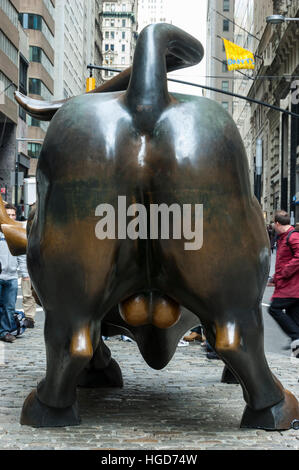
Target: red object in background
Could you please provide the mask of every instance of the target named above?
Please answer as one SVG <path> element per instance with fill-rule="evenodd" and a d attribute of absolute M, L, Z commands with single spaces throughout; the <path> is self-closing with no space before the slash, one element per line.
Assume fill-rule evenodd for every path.
<path fill-rule="evenodd" d="M 6 192 L 6 188 L 1 188 L 1 194 L 5 194 Z"/>

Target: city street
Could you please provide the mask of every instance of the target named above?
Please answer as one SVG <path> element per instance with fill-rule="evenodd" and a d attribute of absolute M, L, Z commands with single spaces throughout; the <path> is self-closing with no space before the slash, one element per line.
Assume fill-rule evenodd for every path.
<path fill-rule="evenodd" d="M 299 450 L 299 431 L 272 432 L 261 430 L 240 429 L 239 426 L 245 404 L 240 386 L 220 383 L 223 366 L 222 361 L 206 359 L 204 350 L 197 341 L 186 347 L 178 347 L 173 359 L 164 370 L 158 371 L 149 368 L 142 358 L 135 343 L 120 341 L 118 337 L 110 339 L 107 343 L 122 369 L 124 380 L 124 389 L 78 389 L 78 400 L 82 421 L 81 425 L 76 427 L 36 429 L 20 425 L 19 420 L 23 401 L 44 375 L 45 369 L 45 352 L 43 334 L 44 313 L 39 309 L 35 328 L 28 331 L 13 344 L 0 343 L 4 348 L 5 364 L 0 367 L 0 449 L 26 449 L 30 450 L 63 449 L 165 450 L 169 449 L 184 450 Z M 287 343 L 287 339 L 268 315 L 264 306 L 266 355 L 272 371 L 285 386 L 299 398 L 299 361 L 290 357 L 290 352 L 282 349 Z M 267 289 L 262 303 L 268 304 L 272 289 Z M 18 297 L 18 307 L 22 300 Z"/>

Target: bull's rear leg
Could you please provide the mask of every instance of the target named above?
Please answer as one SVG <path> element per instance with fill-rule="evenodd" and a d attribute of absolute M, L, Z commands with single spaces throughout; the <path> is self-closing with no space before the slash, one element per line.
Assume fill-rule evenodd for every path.
<path fill-rule="evenodd" d="M 23 406 L 21 418 L 21 424 L 25 424 L 37 427 L 46 426 L 60 426 L 75 425 L 80 423 L 76 402 L 76 388 L 79 375 L 84 368 L 90 361 L 93 355 L 93 349 L 90 336 L 89 325 L 85 323 L 74 326 L 74 320 L 80 317 L 73 315 L 73 321 L 61 321 L 61 316 L 56 315 L 52 312 L 46 315 L 45 328 L 45 338 L 47 358 L 47 367 L 45 379 L 40 382 L 37 387 L 26 399 Z"/>
<path fill-rule="evenodd" d="M 123 382 L 121 370 L 118 364 L 111 356 L 110 350 L 100 338 L 98 346 L 90 362 L 81 373 L 78 380 L 78 386 L 81 387 L 91 388 L 108 387 L 117 387 L 121 388 L 123 386 Z"/>
<path fill-rule="evenodd" d="M 263 328 L 261 310 L 255 312 L 240 313 L 237 317 L 223 316 L 213 325 L 206 325 L 207 338 L 242 386 L 244 398 L 247 404 L 241 422 L 241 427 L 252 428 L 259 428 L 269 430 L 281 430 L 295 427 L 299 419 L 299 406 L 295 397 L 283 387 L 270 370 L 264 354 Z"/>

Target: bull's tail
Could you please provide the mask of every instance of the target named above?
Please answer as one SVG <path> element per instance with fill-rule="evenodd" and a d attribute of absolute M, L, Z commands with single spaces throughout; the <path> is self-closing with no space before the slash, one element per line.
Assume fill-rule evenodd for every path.
<path fill-rule="evenodd" d="M 120 314 L 125 322 L 130 325 L 135 327 L 150 324 L 163 329 L 173 326 L 180 319 L 180 305 L 172 299 L 157 292 L 153 291 L 134 295 L 123 301 L 119 305 Z"/>
<path fill-rule="evenodd" d="M 143 29 L 138 38 L 133 63 L 130 82 L 126 94 L 126 103 L 135 119 L 135 126 L 144 132 L 151 132 L 157 120 L 163 111 L 170 102 L 170 98 L 167 87 L 167 71 L 179 69 L 197 64 L 203 58 L 203 48 L 200 42 L 192 36 L 180 29 L 172 25 L 164 23 L 150 25 Z"/>

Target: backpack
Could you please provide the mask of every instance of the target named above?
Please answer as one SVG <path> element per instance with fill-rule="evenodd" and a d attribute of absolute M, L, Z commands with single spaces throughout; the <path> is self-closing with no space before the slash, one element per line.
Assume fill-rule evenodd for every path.
<path fill-rule="evenodd" d="M 24 325 L 25 317 L 25 315 L 23 311 L 15 311 L 15 313 L 13 316 L 14 318 L 12 331 L 9 333 L 15 336 L 20 336 L 25 332 L 26 328 Z"/>
<path fill-rule="evenodd" d="M 294 255 L 293 249 L 292 248 L 289 242 L 289 239 L 292 234 L 293 233 L 298 231 L 294 229 L 295 230 L 291 230 L 288 234 L 286 239 L 286 243 L 287 245 L 290 249 L 293 255 Z"/>

